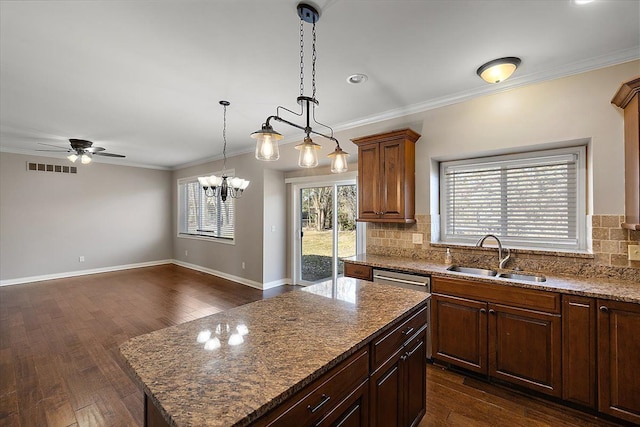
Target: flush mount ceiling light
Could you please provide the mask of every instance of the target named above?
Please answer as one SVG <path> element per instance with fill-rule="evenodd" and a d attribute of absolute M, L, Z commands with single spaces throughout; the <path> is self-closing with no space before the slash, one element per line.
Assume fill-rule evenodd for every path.
<path fill-rule="evenodd" d="M 364 83 L 368 80 L 368 76 L 367 75 L 358 73 L 359 74 L 355 74 L 351 75 L 347 78 L 347 82 L 351 84 L 359 84 Z"/>
<path fill-rule="evenodd" d="M 514 57 L 506 57 L 502 58 L 496 59 L 486 63 L 477 69 L 477 74 L 484 80 L 489 83 L 498 83 L 503 81 L 510 77 L 520 64 L 521 62 L 520 58 Z"/>
<path fill-rule="evenodd" d="M 310 136 L 312 134 L 324 137 L 335 142 L 336 147 L 333 153 L 329 154 L 331 161 L 331 172 L 336 173 L 347 172 L 347 160 L 348 154 L 342 150 L 337 139 L 333 135 L 333 129 L 315 120 L 315 107 L 319 105 L 316 95 L 316 23 L 319 19 L 319 13 L 314 7 L 304 3 L 299 3 L 296 8 L 300 19 L 300 94 L 296 99 L 301 108 L 299 113 L 290 110 L 280 106 L 277 107 L 276 114 L 267 118 L 261 129 L 251 134 L 251 138 L 257 139 L 255 156 L 258 160 L 269 161 L 276 161 L 279 157 L 278 141 L 284 137 L 274 130 L 270 123 L 271 119 L 302 130 L 306 135 L 304 142 L 294 147 L 300 151 L 298 163 L 300 167 L 310 168 L 318 165 L 317 151 L 322 147 L 313 142 Z M 312 97 L 304 96 L 304 26 L 306 22 L 312 24 Z M 304 126 L 288 121 L 280 116 L 280 109 L 300 117 L 305 116 L 306 122 Z M 323 127 L 330 131 L 329 135 L 313 130 L 310 123 L 311 118 L 314 123 Z"/>
<path fill-rule="evenodd" d="M 197 178 L 204 191 L 206 196 L 212 198 L 217 198 L 219 195 L 224 203 L 230 195 L 233 198 L 240 198 L 245 190 L 249 186 L 250 181 L 235 177 L 228 176 L 226 173 L 226 148 L 227 144 L 226 137 L 226 109 L 231 103 L 222 99 L 219 103 L 223 106 L 223 139 L 224 143 L 223 148 L 223 165 L 222 176 L 218 177 L 214 175 Z"/>

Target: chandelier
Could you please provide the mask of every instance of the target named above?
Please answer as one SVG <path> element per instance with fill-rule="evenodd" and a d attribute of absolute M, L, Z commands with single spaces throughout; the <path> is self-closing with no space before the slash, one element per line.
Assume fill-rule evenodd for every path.
<path fill-rule="evenodd" d="M 333 135 L 333 129 L 317 121 L 315 117 L 315 107 L 319 105 L 316 95 L 316 23 L 319 18 L 319 13 L 314 7 L 304 3 L 299 3 L 296 8 L 300 19 L 300 96 L 296 97 L 301 109 L 299 113 L 290 110 L 280 106 L 277 107 L 276 114 L 268 117 L 259 130 L 251 134 L 251 138 L 257 139 L 255 155 L 258 160 L 269 161 L 276 161 L 279 157 L 278 141 L 284 137 L 273 129 L 269 121 L 274 120 L 286 124 L 304 131 L 306 135 L 303 142 L 294 147 L 300 151 L 298 163 L 300 167 L 310 168 L 318 166 L 317 152 L 322 146 L 313 142 L 310 136 L 312 134 L 321 136 L 335 142 L 336 146 L 335 150 L 327 156 L 331 158 L 331 172 L 336 173 L 347 172 L 347 160 L 348 154 L 342 150 L 337 139 Z M 312 46 L 312 97 L 304 96 L 304 22 L 312 24 L 313 41 Z M 279 113 L 281 109 L 300 117 L 304 116 L 307 120 L 304 126 L 292 122 L 281 117 Z M 329 135 L 319 132 L 311 127 L 311 119 L 316 124 L 322 126 L 330 131 Z"/>
<path fill-rule="evenodd" d="M 233 177 L 226 175 L 226 148 L 227 144 L 226 135 L 226 112 L 227 108 L 231 103 L 222 99 L 219 104 L 223 106 L 223 139 L 224 143 L 223 148 L 223 165 L 222 176 L 219 177 L 214 175 L 197 178 L 204 191 L 206 196 L 212 198 L 217 198 L 219 195 L 224 203 L 229 196 L 233 198 L 240 198 L 245 190 L 249 185 L 250 181 L 242 179 L 238 177 Z"/>

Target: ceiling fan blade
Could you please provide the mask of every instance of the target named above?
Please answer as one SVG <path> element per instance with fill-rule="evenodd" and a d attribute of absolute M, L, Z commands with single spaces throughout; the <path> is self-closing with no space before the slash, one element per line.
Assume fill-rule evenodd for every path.
<path fill-rule="evenodd" d="M 127 156 L 123 155 L 110 153 L 102 152 L 96 152 L 92 154 L 94 155 L 112 157 L 124 158 Z"/>
<path fill-rule="evenodd" d="M 87 152 L 92 153 L 94 154 L 98 152 L 105 151 L 105 148 L 101 147 L 89 147 L 84 150 Z"/>
<path fill-rule="evenodd" d="M 34 151 L 45 152 L 58 152 L 62 153 L 71 152 L 71 150 L 63 150 L 65 149 L 53 150 L 39 149 Z"/>
<path fill-rule="evenodd" d="M 66 147 L 62 147 L 58 145 L 56 145 L 45 143 L 39 142 L 38 144 L 57 148 L 65 150 L 67 150 L 67 148 Z M 42 150 L 36 150 L 39 151 L 44 151 Z"/>

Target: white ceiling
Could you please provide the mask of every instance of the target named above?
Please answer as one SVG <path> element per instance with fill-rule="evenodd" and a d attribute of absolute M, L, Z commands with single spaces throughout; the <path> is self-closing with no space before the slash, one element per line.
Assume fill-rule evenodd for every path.
<path fill-rule="evenodd" d="M 0 150 L 34 154 L 44 143 L 66 146 L 68 137 L 88 139 L 112 152 L 128 156 L 112 162 L 170 168 L 222 156 L 222 99 L 232 102 L 227 114 L 228 155 L 252 150 L 254 141 L 249 137 L 279 105 L 297 110 L 296 98 L 299 94 L 299 21 L 294 0 L 86 1 L 0 1 Z M 421 111 L 498 90 L 580 72 L 640 58 L 640 2 L 633 0 L 597 0 L 581 7 L 568 0 L 360 0 L 320 0 L 313 3 L 322 11 L 317 27 L 317 119 L 339 130 Z M 519 56 L 523 63 L 511 79 L 500 85 L 486 85 L 474 72 L 483 63 L 504 56 Z M 303 133 L 289 126 L 273 123 L 288 141 L 300 140 Z M 349 85 L 345 79 L 356 72 L 370 76 L 364 85 Z M 305 44 L 310 45 L 311 25 L 305 24 Z M 307 80 L 305 94 L 310 95 L 311 82 Z M 304 70 L 308 77 L 312 71 L 308 62 Z M 294 115 L 285 117 L 302 124 Z"/>

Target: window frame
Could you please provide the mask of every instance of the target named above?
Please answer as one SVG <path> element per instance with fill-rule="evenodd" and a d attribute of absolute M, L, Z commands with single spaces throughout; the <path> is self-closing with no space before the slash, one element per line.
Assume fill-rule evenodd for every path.
<path fill-rule="evenodd" d="M 503 244 L 513 248 L 570 252 L 588 252 L 587 195 L 587 143 L 579 145 L 560 148 L 545 149 L 509 154 L 484 156 L 439 162 L 439 194 L 440 218 L 439 222 L 440 232 L 439 244 L 474 245 L 482 235 L 464 237 L 447 235 L 448 204 L 445 174 L 445 168 L 451 166 L 486 165 L 492 163 L 517 163 L 530 162 L 531 165 L 540 164 L 543 159 L 552 156 L 576 155 L 576 195 L 575 202 L 576 244 L 558 241 L 548 242 L 537 242 L 523 238 L 519 238 L 498 236 Z"/>
<path fill-rule="evenodd" d="M 177 179 L 177 237 L 190 239 L 201 240 L 220 243 L 224 244 L 235 245 L 236 233 L 235 227 L 237 222 L 235 201 L 230 195 L 225 203 L 232 203 L 233 227 L 233 238 L 217 236 L 210 232 L 190 233 L 186 232 L 188 219 L 186 201 L 186 192 L 182 190 L 182 186 L 189 183 L 198 182 L 198 176 L 192 176 Z M 218 175 L 222 175 L 222 171 L 200 174 L 199 176 Z M 235 176 L 235 171 L 227 169 L 224 175 L 231 176 Z M 203 188 L 199 186 L 200 190 L 200 197 L 205 197 Z M 218 196 L 218 203 L 221 204 L 220 196 Z M 221 211 L 217 210 L 219 216 Z M 199 218 L 199 222 L 202 220 Z"/>

